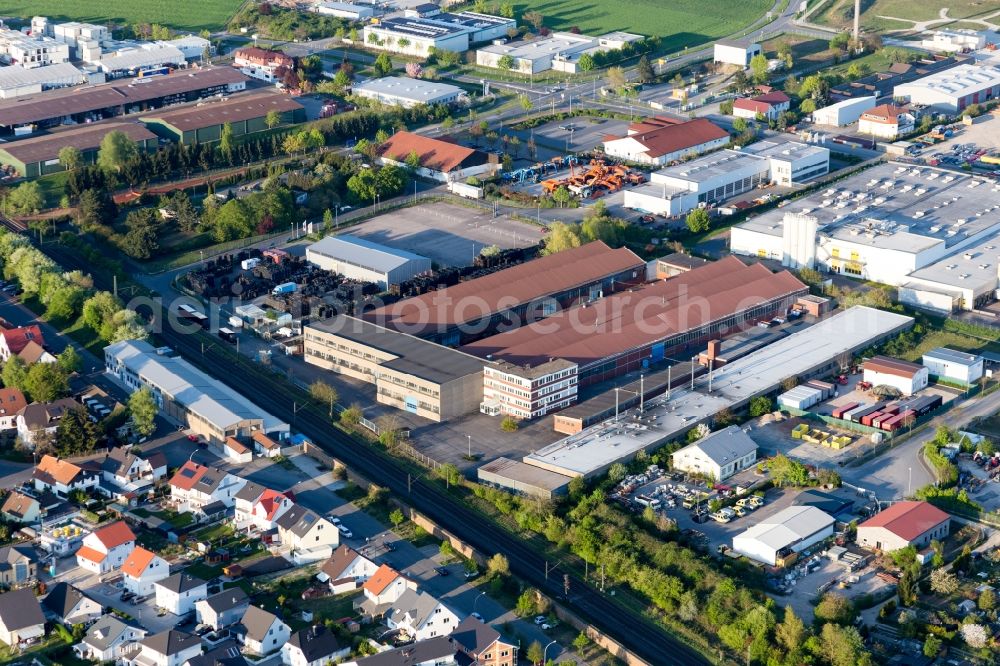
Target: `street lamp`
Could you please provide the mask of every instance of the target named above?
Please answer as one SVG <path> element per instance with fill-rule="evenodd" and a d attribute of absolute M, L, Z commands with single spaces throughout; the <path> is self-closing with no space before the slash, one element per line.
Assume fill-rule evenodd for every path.
<path fill-rule="evenodd" d="M 486 595 L 486 592 L 480 592 L 474 600 L 473 607 L 473 611 L 471 612 L 475 613 L 476 611 L 477 604 L 479 600 L 481 597 Z"/>
<path fill-rule="evenodd" d="M 467 434 L 468 442 L 468 456 L 470 460 L 472 458 L 471 439 L 471 435 Z"/>
<path fill-rule="evenodd" d="M 556 642 L 558 641 L 554 640 L 545 646 L 545 647 L 543 651 L 543 664 L 547 664 L 547 651 L 552 645 L 558 643 Z"/>

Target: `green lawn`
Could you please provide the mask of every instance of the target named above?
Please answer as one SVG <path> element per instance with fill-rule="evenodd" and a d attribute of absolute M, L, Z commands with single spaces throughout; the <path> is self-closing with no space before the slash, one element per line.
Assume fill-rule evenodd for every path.
<path fill-rule="evenodd" d="M 575 26 L 583 33 L 597 35 L 617 30 L 662 37 L 666 50 L 677 50 L 701 44 L 738 32 L 763 16 L 774 4 L 769 0 L 743 0 L 736 2 L 729 0 L 634 0 L 627 2 L 580 0 L 544 0 L 540 2 L 515 2 L 515 14 L 520 15 L 526 11 L 538 11 L 545 17 L 545 27 L 556 30 L 566 30 Z"/>
<path fill-rule="evenodd" d="M 180 30 L 199 31 L 204 29 L 217 30 L 223 27 L 242 4 L 241 0 L 106 0 L 102 2 L 93 2 L 89 0 L 11 0 L 3 4 L 2 13 L 6 16 L 18 16 L 28 18 L 39 14 L 57 20 L 77 20 L 103 24 L 110 22 L 129 25 L 140 22 L 161 24 Z"/>
<path fill-rule="evenodd" d="M 862 28 L 878 31 L 905 29 L 914 25 L 908 21 L 928 21 L 938 19 L 940 9 L 948 7 L 948 18 L 957 20 L 974 17 L 997 11 L 997 4 L 982 0 L 922 0 L 918 3 L 911 0 L 870 0 L 862 3 Z M 854 0 L 834 0 L 811 18 L 815 23 L 847 29 L 851 26 Z M 894 21 L 880 17 L 894 17 L 906 21 Z M 944 27 L 943 23 L 932 27 Z M 976 29 L 984 29 L 980 26 Z"/>

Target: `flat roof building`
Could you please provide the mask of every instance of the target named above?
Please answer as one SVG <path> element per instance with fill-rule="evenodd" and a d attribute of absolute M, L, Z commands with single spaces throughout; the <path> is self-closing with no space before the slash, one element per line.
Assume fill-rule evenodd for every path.
<path fill-rule="evenodd" d="M 241 394 L 196 368 L 184 359 L 160 355 L 154 347 L 147 342 L 138 340 L 126 340 L 107 346 L 104 351 L 106 372 L 130 393 L 146 386 L 151 390 L 163 415 L 184 424 L 196 433 L 215 443 L 223 442 L 229 437 L 249 437 L 255 432 L 260 431 L 280 438 L 288 435 L 289 425 L 262 410 Z"/>
<path fill-rule="evenodd" d="M 21 177 L 32 178 L 64 170 L 64 166 L 59 162 L 59 151 L 66 147 L 75 147 L 80 151 L 83 165 L 96 163 L 97 152 L 104 137 L 114 131 L 122 132 L 135 142 L 141 152 L 153 150 L 158 146 L 158 138 L 143 125 L 137 122 L 111 121 L 63 129 L 49 134 L 45 134 L 0 144 L 0 163 L 14 168 Z"/>
<path fill-rule="evenodd" d="M 933 112 L 951 115 L 958 114 L 970 105 L 984 103 L 1000 96 L 1000 68 L 990 65 L 962 64 L 895 87 L 893 94 L 895 98 L 909 103 L 923 105 Z"/>
<path fill-rule="evenodd" d="M 28 69 L 15 66 L 0 67 L 0 99 L 9 99 L 36 94 L 48 90 L 78 85 L 87 82 L 87 76 L 73 65 L 65 62 Z"/>
<path fill-rule="evenodd" d="M 713 433 L 671 454 L 672 458 L 672 469 L 692 474 L 705 475 L 717 481 L 721 481 L 753 465 L 756 461 L 757 445 L 739 426 L 733 425 Z"/>
<path fill-rule="evenodd" d="M 101 58 L 95 63 L 100 70 L 110 74 L 134 75 L 143 70 L 165 67 L 181 67 L 185 65 L 187 60 L 185 54 L 178 48 L 167 42 L 149 42 L 142 43 L 137 46 L 130 46 L 102 54 Z"/>
<path fill-rule="evenodd" d="M 537 365 L 555 357 L 578 364 L 580 385 L 601 381 L 654 364 L 713 337 L 740 330 L 787 311 L 809 289 L 787 270 L 776 274 L 759 263 L 747 265 L 735 257 L 728 257 L 663 281 L 647 284 L 578 305 L 528 325 L 465 345 L 462 349 L 481 358 L 506 361 L 515 365 Z"/>
<path fill-rule="evenodd" d="M 418 18 L 394 17 L 383 19 L 379 23 L 366 25 L 363 31 L 364 44 L 369 48 L 424 57 L 430 55 L 431 49 L 455 51 L 460 53 L 469 49 L 470 45 L 507 37 L 508 28 L 516 28 L 516 20 L 492 15 L 464 11 L 437 14 L 431 17 Z"/>
<path fill-rule="evenodd" d="M 526 495 L 546 499 L 565 494 L 572 478 L 504 457 L 500 457 L 479 467 L 477 471 L 478 482 Z"/>
<path fill-rule="evenodd" d="M 396 105 L 408 108 L 421 104 L 431 105 L 436 104 L 451 104 L 466 96 L 465 91 L 460 87 L 439 82 L 407 77 L 395 77 L 391 76 L 368 80 L 352 87 L 353 94 L 389 105 Z"/>
<path fill-rule="evenodd" d="M 819 542 L 833 534 L 835 518 L 813 506 L 790 506 L 763 520 L 733 538 L 733 550 L 747 557 L 772 566 L 778 565 L 780 561 Z"/>
<path fill-rule="evenodd" d="M 748 44 L 727 40 L 719 40 L 714 44 L 713 55 L 713 61 L 716 63 L 729 64 L 744 68 L 748 67 L 752 58 L 756 55 L 763 53 L 761 45 L 753 42 Z"/>
<path fill-rule="evenodd" d="M 957 382 L 969 386 L 984 376 L 984 357 L 943 347 L 939 347 L 923 354 L 922 362 L 932 376 L 948 382 Z"/>
<path fill-rule="evenodd" d="M 376 385 L 376 401 L 438 422 L 478 410 L 483 396 L 483 362 L 473 356 L 404 333 L 400 333 L 354 317 L 339 315 L 329 320 L 310 324 L 304 329 L 304 359 L 308 363 Z"/>
<path fill-rule="evenodd" d="M 862 115 L 876 106 L 877 100 L 875 96 L 866 96 L 846 99 L 815 110 L 811 115 L 814 124 L 836 127 L 843 127 L 857 122 Z"/>
<path fill-rule="evenodd" d="M 553 359 L 537 365 L 516 365 L 503 361 L 485 364 L 484 371 L 483 401 L 479 411 L 491 415 L 504 414 L 520 419 L 535 419 L 573 404 L 577 398 L 577 376 L 578 368 L 576 364 L 562 359 Z"/>
<path fill-rule="evenodd" d="M 238 96 L 228 99 L 203 103 L 197 106 L 164 111 L 144 116 L 141 120 L 158 135 L 186 145 L 219 141 L 223 127 L 227 122 L 232 128 L 234 136 L 241 136 L 268 129 L 267 116 L 273 111 L 279 114 L 282 124 L 293 124 L 305 120 L 305 110 L 300 104 L 286 95 L 270 92 L 265 92 Z"/>
<path fill-rule="evenodd" d="M 491 274 L 383 307 L 366 317 L 381 325 L 448 345 L 455 345 L 494 333 L 502 326 L 509 328 L 554 312 L 559 308 L 580 301 L 592 300 L 642 282 L 645 274 L 645 263 L 628 248 L 613 249 L 600 240 L 576 248 L 538 258 Z"/>
<path fill-rule="evenodd" d="M 429 272 L 432 268 L 430 259 L 413 253 L 388 247 L 346 234 L 337 236 L 328 236 L 306 247 L 306 260 L 320 268 L 338 273 L 348 278 L 378 284 L 383 290 L 411 279 L 419 274 Z"/>
<path fill-rule="evenodd" d="M 374 7 L 370 5 L 341 2 L 335 2 L 327 1 L 318 3 L 313 6 L 313 11 L 320 14 L 344 18 L 353 21 L 359 21 L 369 19 L 374 16 Z"/>
<path fill-rule="evenodd" d="M 14 127 L 33 124 L 43 127 L 58 125 L 70 120 L 83 123 L 173 104 L 195 101 L 204 97 L 231 93 L 245 88 L 247 77 L 233 68 L 219 67 L 187 71 L 143 79 L 123 79 L 112 83 L 67 90 L 56 90 L 0 102 L 0 128 L 12 133 Z"/>
<path fill-rule="evenodd" d="M 833 372 L 843 355 L 856 353 L 913 326 L 914 318 L 863 306 L 856 306 L 831 316 L 713 371 L 709 394 L 707 375 L 689 377 L 686 383 L 645 402 L 643 414 L 639 415 L 634 408 L 622 411 L 618 420 L 596 424 L 525 456 L 523 461 L 564 475 L 591 477 L 604 471 L 616 461 L 630 459 L 640 450 L 648 451 L 682 436 L 699 423 L 708 421 L 723 408 L 738 409 L 755 397 L 773 392 L 790 375 L 805 379 Z"/>
<path fill-rule="evenodd" d="M 599 47 L 598 38 L 566 32 L 557 32 L 536 40 L 494 44 L 483 47 L 476 51 L 476 63 L 483 67 L 500 68 L 501 59 L 510 57 L 513 62 L 512 70 L 526 74 L 532 74 L 554 69 L 561 69 L 557 63 L 568 61 L 582 53 L 595 50 Z"/>

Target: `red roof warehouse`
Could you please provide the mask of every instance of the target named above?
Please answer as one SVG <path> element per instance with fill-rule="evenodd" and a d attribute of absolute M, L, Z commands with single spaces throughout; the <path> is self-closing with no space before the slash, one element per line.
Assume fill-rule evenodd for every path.
<path fill-rule="evenodd" d="M 897 550 L 913 545 L 919 548 L 929 545 L 931 540 L 943 540 L 949 533 L 950 515 L 927 502 L 911 501 L 902 501 L 892 505 L 858 526 L 857 531 L 857 542 L 860 546 L 885 552 Z"/>

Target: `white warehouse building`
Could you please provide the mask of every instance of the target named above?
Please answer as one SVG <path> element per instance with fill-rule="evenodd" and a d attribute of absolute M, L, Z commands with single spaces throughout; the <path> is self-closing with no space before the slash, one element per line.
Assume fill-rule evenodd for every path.
<path fill-rule="evenodd" d="M 943 347 L 940 347 L 925 353 L 922 358 L 922 363 L 928 370 L 930 374 L 942 380 L 970 385 L 979 380 L 984 374 L 984 360 L 982 356 L 959 351 Z"/>
<path fill-rule="evenodd" d="M 863 114 L 876 107 L 876 96 L 871 96 L 847 99 L 816 110 L 811 114 L 814 124 L 838 127 L 843 127 L 857 122 Z"/>
<path fill-rule="evenodd" d="M 472 45 L 506 37 L 508 28 L 516 28 L 516 20 L 508 18 L 473 12 L 440 13 L 430 18 L 411 18 L 395 17 L 385 19 L 376 24 L 366 25 L 363 30 L 364 45 L 369 48 L 403 54 L 427 57 L 432 49 L 464 52 Z"/>
<path fill-rule="evenodd" d="M 389 105 L 394 105 L 410 108 L 417 105 L 452 104 L 467 96 L 461 87 L 439 82 L 407 77 L 383 77 L 366 81 L 352 87 L 353 94 Z"/>
<path fill-rule="evenodd" d="M 756 462 L 757 444 L 738 426 L 733 425 L 709 435 L 677 451 L 672 454 L 672 468 L 688 473 L 708 475 L 717 481 L 721 481 L 740 471 L 749 468 Z"/>
<path fill-rule="evenodd" d="M 771 566 L 777 565 L 779 560 L 793 553 L 797 553 L 833 535 L 835 520 L 832 516 L 813 506 L 790 506 L 763 520 L 733 538 L 733 550 L 747 557 Z"/>
<path fill-rule="evenodd" d="M 932 112 L 953 115 L 957 114 L 972 104 L 984 103 L 1000 96 L 1000 67 L 989 65 L 962 64 L 910 82 L 897 85 L 893 91 L 894 99 L 916 105 L 926 105 Z"/>
<path fill-rule="evenodd" d="M 328 236 L 307 247 L 306 252 L 307 261 L 323 269 L 335 272 L 349 278 L 378 284 L 383 290 L 410 279 L 420 274 L 431 271 L 431 260 L 423 256 L 374 243 L 358 237 L 349 235 Z"/>
<path fill-rule="evenodd" d="M 756 43 L 752 43 L 747 45 L 736 42 L 723 40 L 719 40 L 714 44 L 713 55 L 714 63 L 730 64 L 739 66 L 745 68 L 749 66 L 751 58 L 762 53 L 762 47 Z"/>
<path fill-rule="evenodd" d="M 558 32 L 538 40 L 488 45 L 476 51 L 476 63 L 481 66 L 499 68 L 501 59 L 508 56 L 513 60 L 513 70 L 525 74 L 533 74 L 553 69 L 564 71 L 570 63 L 574 63 L 580 54 L 598 48 L 598 40 L 592 37 L 570 33 Z M 575 71 L 575 63 L 571 69 Z"/>

